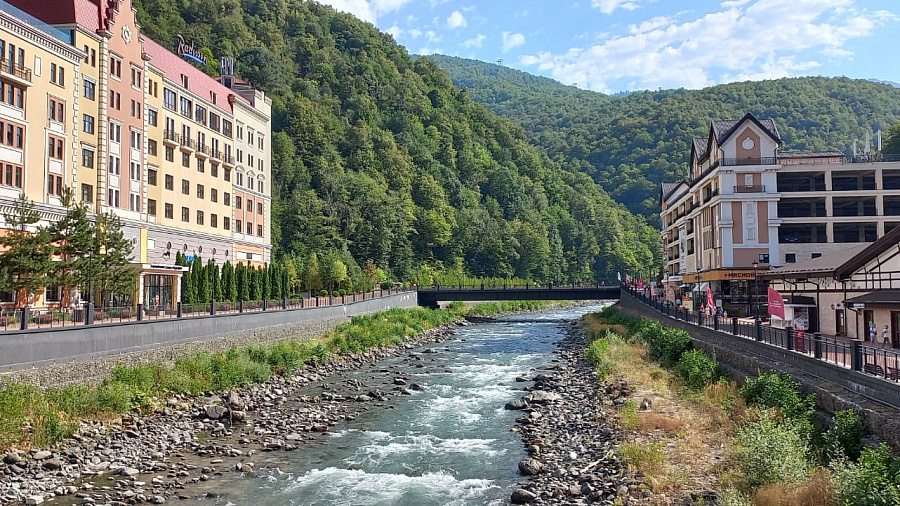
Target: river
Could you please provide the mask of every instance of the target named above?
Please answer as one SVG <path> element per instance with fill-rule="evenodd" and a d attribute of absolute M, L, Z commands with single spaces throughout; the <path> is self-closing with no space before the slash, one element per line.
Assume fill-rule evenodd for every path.
<path fill-rule="evenodd" d="M 380 374 L 388 374 L 424 388 L 406 395 L 392 397 L 386 404 L 336 426 L 320 438 L 304 442 L 296 451 L 259 454 L 258 472 L 209 481 L 209 497 L 194 500 L 198 504 L 278 506 L 374 505 L 484 505 L 507 504 L 514 485 L 522 479 L 515 466 L 526 456 L 519 433 L 510 431 L 519 412 L 504 410 L 504 403 L 522 396 L 522 388 L 530 383 L 516 382 L 516 377 L 533 377 L 533 367 L 552 362 L 555 345 L 562 336 L 564 322 L 598 310 L 601 306 L 584 306 L 506 317 L 503 321 L 461 327 L 455 339 L 417 349 L 414 353 L 385 360 L 366 368 L 343 374 L 341 381 L 357 379 L 365 384 Z"/>

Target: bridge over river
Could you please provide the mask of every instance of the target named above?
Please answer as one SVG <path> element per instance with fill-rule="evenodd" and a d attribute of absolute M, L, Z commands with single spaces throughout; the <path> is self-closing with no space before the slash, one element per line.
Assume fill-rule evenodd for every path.
<path fill-rule="evenodd" d="M 427 307 L 438 308 L 440 302 L 461 301 L 465 302 L 482 301 L 541 300 L 618 300 L 620 296 L 620 287 L 615 285 L 591 285 L 557 286 L 552 285 L 517 287 L 487 287 L 482 286 L 441 286 L 418 290 L 418 305 Z"/>

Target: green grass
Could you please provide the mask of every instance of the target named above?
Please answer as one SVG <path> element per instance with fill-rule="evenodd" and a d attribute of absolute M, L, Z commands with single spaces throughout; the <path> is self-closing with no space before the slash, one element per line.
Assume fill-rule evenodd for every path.
<path fill-rule="evenodd" d="M 169 364 L 150 364 L 116 367 L 108 377 L 98 384 L 43 389 L 35 386 L 13 383 L 0 388 L 0 449 L 15 445 L 49 446 L 67 437 L 77 429 L 80 420 L 149 409 L 160 399 L 173 394 L 201 395 L 210 391 L 223 391 L 265 382 L 275 375 L 287 375 L 307 365 L 383 346 L 395 346 L 426 330 L 458 321 L 465 315 L 489 315 L 501 312 L 545 308 L 550 303 L 524 301 L 482 304 L 471 306 L 455 305 L 449 310 L 433 310 L 424 308 L 396 309 L 353 318 L 322 338 L 234 348 L 222 353 L 197 352 L 186 355 Z"/>

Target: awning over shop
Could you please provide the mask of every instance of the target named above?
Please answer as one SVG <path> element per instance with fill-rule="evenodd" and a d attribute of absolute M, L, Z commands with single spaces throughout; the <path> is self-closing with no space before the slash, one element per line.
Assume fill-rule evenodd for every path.
<path fill-rule="evenodd" d="M 785 303 L 785 307 L 808 307 L 812 308 L 817 306 L 813 297 L 808 296 L 794 295 L 784 295 Z"/>
<path fill-rule="evenodd" d="M 900 305 L 900 290 L 877 290 L 856 297 L 845 300 L 844 303 L 848 305 L 853 304 L 893 304 Z"/>

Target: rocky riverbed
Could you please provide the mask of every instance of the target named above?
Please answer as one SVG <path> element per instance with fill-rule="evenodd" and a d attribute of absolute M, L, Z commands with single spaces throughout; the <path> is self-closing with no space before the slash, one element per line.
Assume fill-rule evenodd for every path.
<path fill-rule="evenodd" d="M 392 397 L 403 395 L 419 387 L 406 381 L 393 370 L 375 371 L 377 380 L 365 385 L 358 381 L 342 381 L 342 373 L 374 364 L 389 357 L 407 354 L 406 360 L 412 368 L 437 359 L 413 352 L 417 347 L 446 340 L 453 334 L 453 326 L 428 331 L 398 347 L 374 350 L 305 368 L 288 377 L 277 377 L 263 385 L 200 398 L 173 397 L 165 400 L 165 406 L 148 415 L 135 414 L 104 422 L 83 422 L 77 433 L 55 449 L 13 450 L 3 454 L 0 478 L 0 504 L 41 504 L 53 498 L 55 504 L 161 504 L 174 498 L 192 498 L 191 485 L 213 480 L 227 473 L 253 473 L 259 452 L 295 450 L 305 440 L 317 437 L 339 422 L 353 419 L 359 412 L 387 405 Z"/>

